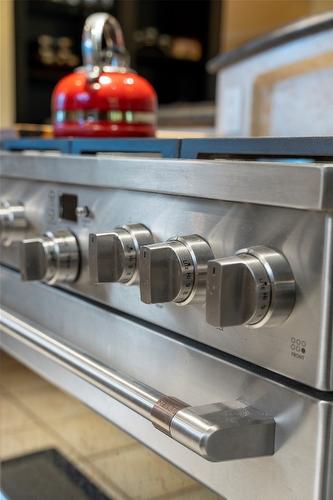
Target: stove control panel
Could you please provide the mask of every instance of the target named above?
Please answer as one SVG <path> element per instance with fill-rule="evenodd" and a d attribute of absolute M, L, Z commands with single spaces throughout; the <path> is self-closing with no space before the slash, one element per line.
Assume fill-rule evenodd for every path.
<path fill-rule="evenodd" d="M 70 282 L 75 281 L 78 276 L 80 261 L 80 253 L 78 244 L 76 238 L 72 232 L 65 229 L 54 233 L 50 231 L 39 237 L 30 239 L 24 239 L 20 244 L 20 267 L 22 280 L 27 281 L 43 281 L 52 284 L 63 282 Z"/>
<path fill-rule="evenodd" d="M 24 205 L 19 202 L 10 202 L 6 200 L 0 202 L 0 243 L 5 246 L 9 246 L 12 242 L 20 240 L 22 237 L 22 233 L 28 226 L 28 221 L 26 217 Z"/>
<path fill-rule="evenodd" d="M 265 326 L 275 326 L 282 323 L 290 314 L 293 308 L 295 300 L 295 281 L 289 264 L 283 255 L 267 247 L 257 246 L 238 251 L 235 256 L 213 260 L 208 263 L 206 317 L 208 323 L 214 326 L 223 328 L 232 326 L 243 325 L 254 328 Z"/>
<path fill-rule="evenodd" d="M 315 162 L 304 166 L 275 162 L 221 161 L 216 162 L 136 159 L 79 156 L 23 155 L 7 153 L 1 158 L 0 193 L 0 264 L 21 271 L 22 279 L 54 284 L 65 294 L 86 300 L 184 337 L 322 390 L 333 390 L 333 365 L 331 357 L 333 302 L 330 297 L 333 286 L 333 205 L 322 184 L 329 180 L 327 165 Z"/>
<path fill-rule="evenodd" d="M 149 229 L 145 226 L 141 224 L 132 224 L 119 227 L 108 233 L 94 233 L 89 235 L 89 266 L 91 282 L 95 283 L 118 282 L 128 284 L 132 284 L 138 281 L 138 259 L 141 246 L 153 243 L 153 237 Z"/>
<path fill-rule="evenodd" d="M 151 304 L 159 303 L 174 302 L 179 305 L 185 305 L 193 301 L 198 302 L 204 300 L 206 292 L 206 278 L 208 261 L 214 258 L 213 252 L 206 240 L 197 235 L 191 235 L 187 236 L 182 236 L 170 239 L 165 242 L 141 247 L 140 256 L 140 287 L 141 299 L 144 303 Z"/>

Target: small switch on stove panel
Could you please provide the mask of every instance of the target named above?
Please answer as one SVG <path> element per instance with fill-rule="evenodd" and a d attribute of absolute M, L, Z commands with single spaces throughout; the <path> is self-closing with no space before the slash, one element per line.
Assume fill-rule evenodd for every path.
<path fill-rule="evenodd" d="M 76 213 L 77 219 L 88 219 L 92 217 L 92 214 L 88 206 L 84 205 L 85 206 L 77 206 L 75 211 Z"/>

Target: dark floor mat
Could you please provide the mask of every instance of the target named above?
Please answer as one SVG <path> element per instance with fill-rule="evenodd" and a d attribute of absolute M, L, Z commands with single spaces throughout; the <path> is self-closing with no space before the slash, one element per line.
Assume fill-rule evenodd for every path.
<path fill-rule="evenodd" d="M 4 496 L 9 500 L 111 500 L 106 496 L 92 483 L 72 464 L 54 448 L 41 451 L 5 461 L 1 463 L 1 480 L 0 489 Z"/>

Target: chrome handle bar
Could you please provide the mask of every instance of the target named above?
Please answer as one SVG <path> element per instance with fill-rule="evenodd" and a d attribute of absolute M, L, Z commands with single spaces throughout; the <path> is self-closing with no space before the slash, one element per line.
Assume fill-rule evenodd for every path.
<path fill-rule="evenodd" d="M 60 341 L 55 339 L 4 310 L 0 310 L 0 326 L 2 333 L 16 339 L 49 358 L 150 421 L 156 428 L 210 462 L 217 462 L 252 457 L 266 456 L 274 454 L 275 422 L 273 418 L 258 410 L 239 401 L 227 403 L 217 403 L 194 407 L 182 401 L 164 394 L 116 370 L 112 369 L 77 351 Z"/>

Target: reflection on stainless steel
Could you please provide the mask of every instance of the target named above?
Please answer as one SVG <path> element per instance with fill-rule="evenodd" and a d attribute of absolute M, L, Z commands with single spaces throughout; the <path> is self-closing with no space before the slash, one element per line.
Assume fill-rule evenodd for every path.
<path fill-rule="evenodd" d="M 49 231 L 39 238 L 27 239 L 23 240 L 20 245 L 20 267 L 22 280 L 27 281 L 32 281 L 37 280 L 44 281 L 50 284 L 54 284 L 58 282 L 74 281 L 77 277 L 79 270 L 79 266 L 80 256 L 77 241 L 73 233 L 67 230 L 62 230 L 55 233 Z"/>
<path fill-rule="evenodd" d="M 108 188 L 189 196 L 210 199 L 314 210 L 333 209 L 333 201 L 331 194 L 333 187 L 333 166 L 329 163 L 302 164 L 232 160 L 208 161 L 161 159 L 116 157 L 112 159 L 101 156 L 91 158 L 82 156 L 47 156 L 40 154 L 32 154 L 22 158 L 22 154 L 8 153 L 0 153 L 0 170 L 2 177 L 14 179 L 20 178 L 50 182 L 62 181 L 74 185 Z M 25 169 L 21 169 L 23 160 Z"/>
<path fill-rule="evenodd" d="M 229 404 L 216 404 L 192 407 L 184 403 L 182 409 L 176 411 L 171 420 L 168 435 L 207 460 L 217 462 L 235 459 L 272 455 L 274 451 L 275 427 L 274 419 L 260 411 L 239 402 L 233 402 Z M 165 396 L 159 392 L 139 382 L 128 376 L 100 364 L 40 331 L 19 320 L 14 316 L 2 310 L 0 320 L 4 333 L 25 343 L 63 366 L 83 379 L 149 420 L 154 419 L 155 428 L 159 422 L 159 417 L 151 415 L 155 407 Z"/>
<path fill-rule="evenodd" d="M 177 412 L 171 423 L 171 436 L 184 445 L 188 447 L 208 460 L 217 461 L 272 455 L 274 451 L 274 439 L 275 427 L 274 420 L 256 409 L 237 401 L 235 402 L 210 404 L 197 407 L 185 407 Z"/>
<path fill-rule="evenodd" d="M 141 224 L 131 224 L 116 229 L 109 233 L 102 233 L 90 234 L 89 241 L 89 264 L 91 281 L 94 283 L 113 282 L 118 282 L 132 284 L 138 280 L 138 259 L 140 247 L 148 244 L 153 243 L 153 238 L 148 228 Z"/>
<path fill-rule="evenodd" d="M 82 43 L 82 53 L 84 66 L 88 67 L 91 73 L 90 78 L 94 78 L 94 72 L 100 73 L 105 65 L 120 67 L 127 66 L 128 60 L 128 55 L 125 46 L 122 30 L 117 20 L 112 16 L 106 13 L 96 13 L 91 15 L 86 19 L 83 32 Z M 103 40 L 105 40 L 106 47 L 103 51 Z"/>
<path fill-rule="evenodd" d="M 25 228 L 26 229 L 28 225 L 28 221 L 26 217 L 24 205 L 19 202 L 10 202 L 6 200 L 0 202 L 0 244 L 8 246 L 14 241 L 16 241 L 22 238 L 22 234 Z"/>
<path fill-rule="evenodd" d="M 240 250 L 233 256 L 208 262 L 207 300 L 206 316 L 208 323 L 218 327 L 224 327 L 240 325 L 246 325 L 253 328 L 258 328 L 264 326 L 275 326 L 288 319 L 295 302 L 295 282 L 289 265 L 283 255 L 269 248 L 261 247 L 254 247 Z"/>
<path fill-rule="evenodd" d="M 141 300 L 148 304 L 152 304 L 168 302 L 174 302 L 180 305 L 185 305 L 193 301 L 198 302 L 203 300 L 205 296 L 205 292 L 207 268 L 208 261 L 214 257 L 211 249 L 209 245 L 204 239 L 197 235 L 189 235 L 170 239 L 164 243 L 158 243 L 153 245 L 143 246 L 140 253 L 140 282 Z"/>

